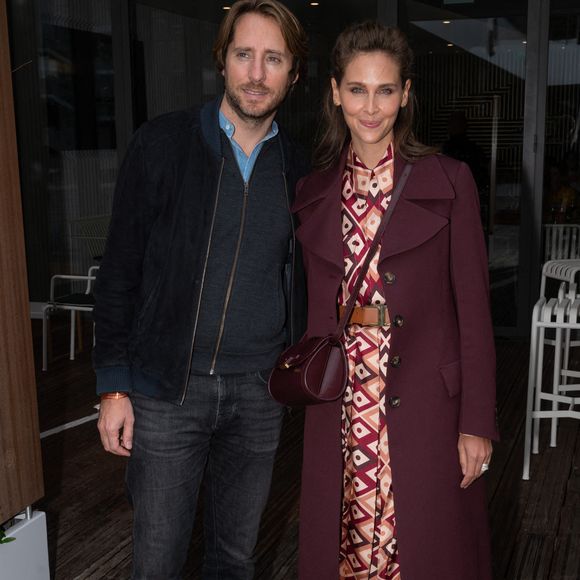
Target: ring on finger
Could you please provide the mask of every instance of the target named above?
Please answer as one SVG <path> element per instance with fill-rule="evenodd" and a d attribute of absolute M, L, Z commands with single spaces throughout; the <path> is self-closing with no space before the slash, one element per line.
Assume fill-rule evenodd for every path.
<path fill-rule="evenodd" d="M 482 463 L 481 468 L 481 473 L 483 473 L 489 470 L 489 463 Z"/>

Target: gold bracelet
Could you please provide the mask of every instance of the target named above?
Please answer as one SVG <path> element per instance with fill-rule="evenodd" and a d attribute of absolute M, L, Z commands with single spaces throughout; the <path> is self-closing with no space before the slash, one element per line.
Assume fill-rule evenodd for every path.
<path fill-rule="evenodd" d="M 128 393 L 124 392 L 120 392 L 119 391 L 115 392 L 101 393 L 100 398 L 101 400 L 108 399 L 114 399 L 116 400 L 128 397 Z"/>

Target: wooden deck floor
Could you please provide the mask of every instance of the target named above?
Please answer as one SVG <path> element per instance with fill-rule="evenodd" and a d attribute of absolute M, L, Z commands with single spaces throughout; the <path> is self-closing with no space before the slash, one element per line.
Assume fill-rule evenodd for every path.
<path fill-rule="evenodd" d="M 498 408 L 502 442 L 495 447 L 492 469 L 487 473 L 496 580 L 580 580 L 580 421 L 561 420 L 557 448 L 549 448 L 546 441 L 547 425 L 542 430 L 541 453 L 533 458 L 531 482 L 521 481 L 525 395 L 528 355 L 526 341 L 498 340 Z M 121 579 L 129 577 L 131 544 L 131 513 L 123 492 L 124 460 L 101 452 L 95 425 L 94 419 L 77 427 L 44 438 L 42 444 L 47 495 L 37 506 L 47 512 L 51 567 L 55 580 L 92 579 Z M 293 580 L 296 576 L 298 505 L 301 447 L 302 413 L 297 413 L 287 418 L 279 451 L 269 505 L 263 521 L 258 552 L 258 578 L 265 580 Z M 52 362 L 47 373 L 37 372 L 41 431 L 95 414 L 94 380 L 88 353 L 82 353 L 74 363 L 62 356 Z M 185 578 L 199 578 L 202 536 L 199 524 L 194 534 Z M 38 326 L 34 321 L 35 346 L 38 351 Z"/>

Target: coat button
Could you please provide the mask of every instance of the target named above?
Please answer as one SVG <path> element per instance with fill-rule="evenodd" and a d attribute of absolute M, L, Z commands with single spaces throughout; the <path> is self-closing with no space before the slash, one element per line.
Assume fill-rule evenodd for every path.
<path fill-rule="evenodd" d="M 402 327 L 404 323 L 404 321 L 403 317 L 399 315 L 395 315 L 395 316 L 393 319 L 393 325 L 396 327 Z"/>
<path fill-rule="evenodd" d="M 384 274 L 384 276 L 385 282 L 390 285 L 393 284 L 396 280 L 396 275 L 392 272 L 389 271 Z"/>
<path fill-rule="evenodd" d="M 401 401 L 400 397 L 396 396 L 389 397 L 388 402 L 388 403 L 391 408 L 397 408 L 400 406 L 401 402 Z"/>
<path fill-rule="evenodd" d="M 400 366 L 402 361 L 400 356 L 398 355 L 396 355 L 391 358 L 390 363 L 391 366 L 397 368 Z"/>

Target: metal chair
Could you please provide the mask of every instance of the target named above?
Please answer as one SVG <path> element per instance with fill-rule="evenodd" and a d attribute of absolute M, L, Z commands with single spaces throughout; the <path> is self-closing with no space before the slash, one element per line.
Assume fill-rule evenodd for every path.
<path fill-rule="evenodd" d="M 70 360 L 75 360 L 76 315 L 80 312 L 92 312 L 94 307 L 94 299 L 92 294 L 92 290 L 96 277 L 99 266 L 91 266 L 88 271 L 88 275 L 56 275 L 51 278 L 50 287 L 50 294 L 49 301 L 43 306 L 43 335 L 42 370 L 47 371 L 48 355 L 48 324 L 50 315 L 59 310 L 70 311 L 70 347 L 69 356 Z M 82 282 L 85 290 L 81 292 L 74 292 L 61 296 L 55 296 L 55 291 L 56 283 L 61 280 L 67 281 L 71 283 L 78 282 Z"/>
<path fill-rule="evenodd" d="M 551 418 L 550 447 L 556 447 L 558 419 L 566 417 L 580 419 L 580 411 L 575 410 L 575 405 L 580 404 L 580 396 L 574 396 L 568 393 L 580 392 L 580 384 L 569 384 L 568 379 L 580 379 L 580 372 L 569 369 L 569 352 L 571 347 L 580 346 L 580 341 L 571 340 L 571 330 L 580 330 L 580 298 L 577 293 L 577 278 L 580 271 L 580 260 L 555 260 L 544 263 L 542 274 L 541 295 L 533 310 L 531 325 L 530 354 L 524 446 L 524 461 L 522 478 L 527 481 L 530 476 L 530 452 L 537 454 L 539 450 L 539 440 L 540 418 Z M 544 348 L 546 344 L 554 344 L 554 366 L 551 391 L 544 391 L 542 387 Z M 547 278 L 560 280 L 557 298 L 546 298 L 545 293 Z M 554 329 L 554 340 L 546 339 L 546 329 Z M 551 401 L 551 409 L 542 409 L 542 401 Z"/>

